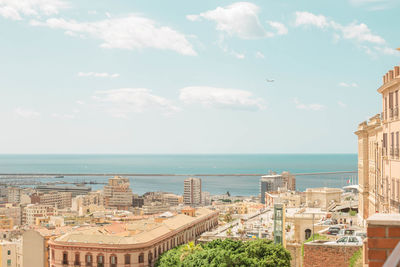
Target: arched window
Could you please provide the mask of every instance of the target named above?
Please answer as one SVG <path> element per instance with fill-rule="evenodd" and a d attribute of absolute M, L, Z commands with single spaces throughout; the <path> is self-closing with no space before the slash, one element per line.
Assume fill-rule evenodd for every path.
<path fill-rule="evenodd" d="M 92 265 L 93 259 L 91 254 L 86 254 L 85 259 L 86 266 L 91 267 Z"/>
<path fill-rule="evenodd" d="M 151 265 L 153 260 L 153 257 L 151 252 L 149 252 L 148 257 L 148 261 L 149 265 Z"/>
<path fill-rule="evenodd" d="M 97 267 L 104 267 L 104 256 L 102 255 L 98 255 L 97 258 Z"/>
<path fill-rule="evenodd" d="M 63 252 L 63 257 L 62 264 L 67 265 L 68 265 L 68 253 L 67 252 Z"/>
<path fill-rule="evenodd" d="M 145 254 L 141 253 L 138 258 L 139 263 L 144 263 L 144 255 Z"/>
<path fill-rule="evenodd" d="M 305 232 L 305 240 L 308 240 L 311 236 L 311 230 L 310 229 L 306 229 Z"/>
<path fill-rule="evenodd" d="M 54 249 L 51 250 L 51 255 L 53 261 L 55 258 L 55 253 Z"/>
<path fill-rule="evenodd" d="M 130 264 L 131 262 L 131 258 L 130 254 L 125 254 L 124 259 L 125 257 L 125 264 Z"/>
<path fill-rule="evenodd" d="M 116 267 L 117 265 L 117 256 L 115 255 L 111 255 L 110 258 L 110 266 L 112 267 Z"/>
<path fill-rule="evenodd" d="M 79 266 L 80 264 L 80 254 L 79 253 L 75 253 L 75 259 L 74 264 Z"/>
<path fill-rule="evenodd" d="M 161 253 L 161 247 L 159 245 L 158 250 L 158 254 L 160 257 Z"/>

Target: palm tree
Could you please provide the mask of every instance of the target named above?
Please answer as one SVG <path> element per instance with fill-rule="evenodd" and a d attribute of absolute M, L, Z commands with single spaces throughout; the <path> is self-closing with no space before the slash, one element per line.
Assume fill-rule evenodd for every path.
<path fill-rule="evenodd" d="M 182 247 L 182 253 L 180 257 L 181 262 L 182 261 L 189 255 L 195 252 L 195 251 L 202 250 L 202 247 L 199 245 L 194 245 L 196 244 L 192 241 L 186 244 Z"/>
<path fill-rule="evenodd" d="M 238 229 L 237 233 L 239 234 L 241 239 L 243 239 L 243 237 L 244 237 L 246 233 L 245 229 L 241 228 L 239 229 Z"/>

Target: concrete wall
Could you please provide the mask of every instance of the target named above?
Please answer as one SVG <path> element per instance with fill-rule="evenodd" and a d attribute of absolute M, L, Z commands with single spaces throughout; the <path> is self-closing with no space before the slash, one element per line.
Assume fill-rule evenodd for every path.
<path fill-rule="evenodd" d="M 24 232 L 23 237 L 23 267 L 43 267 L 47 265 L 46 258 L 45 240 L 38 232 L 31 230 Z"/>
<path fill-rule="evenodd" d="M 345 267 L 349 265 L 349 261 L 353 254 L 363 246 L 349 246 L 327 245 L 315 243 L 311 242 L 304 244 L 304 252 L 303 267 L 336 267 L 343 266 Z"/>

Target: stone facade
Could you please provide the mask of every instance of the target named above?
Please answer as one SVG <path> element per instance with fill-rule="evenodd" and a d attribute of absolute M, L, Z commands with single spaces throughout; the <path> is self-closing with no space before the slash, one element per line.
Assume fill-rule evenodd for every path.
<path fill-rule="evenodd" d="M 358 166 L 359 188 L 359 216 L 364 220 L 376 212 L 383 213 L 399 213 L 400 209 L 400 159 L 399 155 L 400 129 L 399 102 L 400 78 L 400 67 L 398 65 L 383 76 L 383 84 L 378 90 L 382 97 L 382 113 L 374 116 L 370 119 L 359 124 L 358 129 L 355 133 L 358 137 Z"/>

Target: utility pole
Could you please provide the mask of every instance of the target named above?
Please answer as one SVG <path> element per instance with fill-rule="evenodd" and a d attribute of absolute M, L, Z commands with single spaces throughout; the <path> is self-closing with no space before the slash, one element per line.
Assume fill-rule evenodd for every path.
<path fill-rule="evenodd" d="M 312 235 L 312 239 L 314 242 L 314 219 L 315 213 L 313 213 L 312 226 L 313 226 Z"/>

